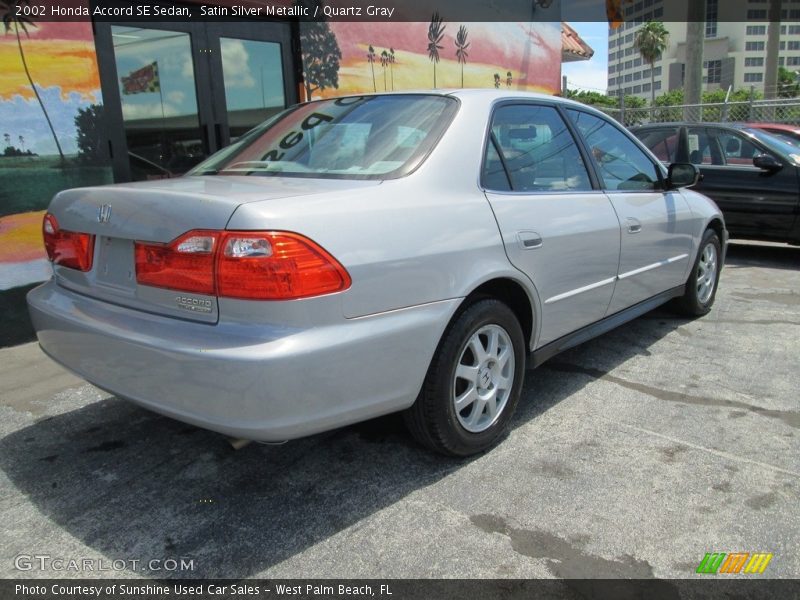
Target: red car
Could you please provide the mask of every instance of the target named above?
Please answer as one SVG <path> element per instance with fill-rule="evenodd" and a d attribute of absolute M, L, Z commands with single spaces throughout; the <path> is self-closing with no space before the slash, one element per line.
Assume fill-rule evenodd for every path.
<path fill-rule="evenodd" d="M 800 145 L 800 125 L 787 124 L 783 123 L 747 123 L 745 127 L 760 129 L 775 135 L 784 140 L 796 146 Z"/>

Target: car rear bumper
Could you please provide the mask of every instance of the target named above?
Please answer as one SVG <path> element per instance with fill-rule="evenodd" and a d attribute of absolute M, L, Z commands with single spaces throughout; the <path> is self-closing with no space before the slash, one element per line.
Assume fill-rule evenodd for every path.
<path fill-rule="evenodd" d="M 459 300 L 448 300 L 305 329 L 255 325 L 244 332 L 240 325 L 209 325 L 140 312 L 82 296 L 58 286 L 51 280 L 28 293 L 29 311 L 42 349 L 53 359 L 100 388 L 167 416 L 236 437 L 273 442 L 297 438 L 407 408 L 415 399 L 441 335 Z"/>

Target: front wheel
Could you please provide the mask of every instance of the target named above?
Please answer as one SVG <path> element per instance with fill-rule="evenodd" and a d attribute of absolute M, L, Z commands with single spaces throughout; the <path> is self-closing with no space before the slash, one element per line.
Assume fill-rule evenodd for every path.
<path fill-rule="evenodd" d="M 691 317 L 703 316 L 709 312 L 714 302 L 722 266 L 721 261 L 722 256 L 720 239 L 714 230 L 708 228 L 702 238 L 699 251 L 691 273 L 687 281 L 684 295 L 678 300 L 677 307 L 681 313 Z"/>
<path fill-rule="evenodd" d="M 520 324 L 513 312 L 501 301 L 486 298 L 470 305 L 449 326 L 442 339 L 430 366 L 417 402 L 403 414 L 411 433 L 422 444 L 443 454 L 454 456 L 466 456 L 491 448 L 506 431 L 520 397 L 525 368 L 524 338 Z"/>

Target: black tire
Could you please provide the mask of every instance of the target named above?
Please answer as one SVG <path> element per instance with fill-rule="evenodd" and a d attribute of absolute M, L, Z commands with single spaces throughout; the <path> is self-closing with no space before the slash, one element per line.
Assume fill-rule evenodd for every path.
<path fill-rule="evenodd" d="M 516 316 L 504 303 L 494 299 L 482 299 L 470 305 L 460 313 L 448 327 L 439 344 L 415 404 L 404 412 L 404 418 L 411 433 L 423 445 L 447 456 L 466 456 L 484 451 L 496 444 L 506 432 L 520 397 L 525 371 L 525 345 L 523 332 Z M 476 399 L 457 412 L 455 404 L 456 392 L 466 395 L 473 387 L 476 394 L 498 398 L 497 404 L 490 400 L 484 406 L 480 396 L 470 396 Z M 462 378 L 456 379 L 456 370 L 459 365 L 475 369 L 476 384 L 470 388 L 468 381 Z M 496 332 L 498 356 L 507 356 L 499 351 L 501 346 L 513 356 L 513 365 L 507 358 L 502 362 L 492 359 L 492 349 L 489 341 Z M 471 349 L 475 343 L 487 343 L 488 352 L 483 363 Z M 464 423 L 471 415 L 477 419 L 472 426 L 476 431 L 469 431 Z M 500 406 L 493 417 L 489 411 L 489 404 Z M 509 364 L 514 374 L 507 369 Z"/>
<path fill-rule="evenodd" d="M 683 296 L 676 301 L 675 306 L 679 313 L 691 317 L 698 317 L 707 314 L 710 310 L 715 300 L 722 264 L 721 242 L 716 232 L 712 229 L 707 229 L 703 235 L 695 262 L 686 284 L 686 288 Z M 701 290 L 701 279 L 704 271 L 702 263 L 707 247 L 712 247 L 716 258 L 715 271 L 713 278 L 713 287 L 709 296 L 705 297 Z"/>

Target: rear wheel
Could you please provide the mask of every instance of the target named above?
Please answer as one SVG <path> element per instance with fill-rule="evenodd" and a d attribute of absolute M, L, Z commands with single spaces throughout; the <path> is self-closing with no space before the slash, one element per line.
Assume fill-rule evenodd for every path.
<path fill-rule="evenodd" d="M 502 302 L 492 299 L 484 299 L 472 304 L 462 312 L 448 328 L 439 344 L 417 401 L 404 415 L 410 431 L 420 443 L 438 452 L 453 456 L 465 456 L 486 450 L 496 443 L 506 431 L 519 399 L 525 370 L 524 338 L 520 324 L 513 312 Z"/>
<path fill-rule="evenodd" d="M 686 285 L 685 294 L 677 301 L 677 307 L 682 314 L 693 317 L 705 315 L 709 312 L 714 302 L 721 269 L 721 244 L 717 234 L 712 228 L 705 231 L 701 242 L 699 252 Z"/>

